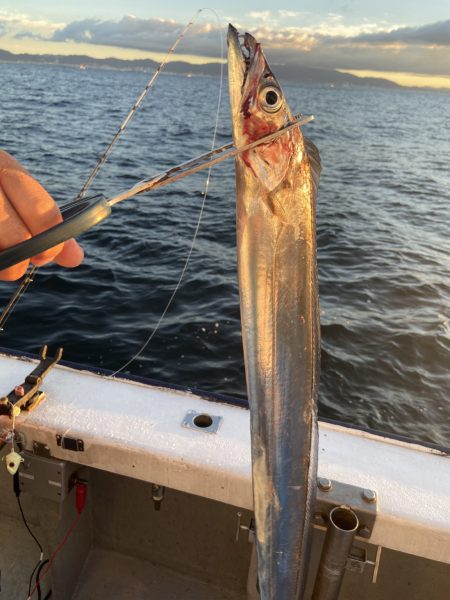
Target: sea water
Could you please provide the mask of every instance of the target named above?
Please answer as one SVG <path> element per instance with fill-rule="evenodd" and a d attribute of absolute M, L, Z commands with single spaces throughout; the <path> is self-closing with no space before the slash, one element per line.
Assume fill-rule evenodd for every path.
<path fill-rule="evenodd" d="M 322 334 L 320 416 L 448 445 L 450 429 L 450 227 L 450 93 L 443 91 L 359 87 L 338 88 L 286 84 L 284 88 L 294 113 L 314 114 L 317 120 L 303 129 L 320 149 L 323 167 L 317 206 L 317 232 Z M 151 334 L 174 289 L 189 252 L 205 190 L 205 173 L 114 207 L 112 217 L 79 239 L 87 252 L 83 265 L 73 271 L 51 266 L 42 269 L 12 315 L 0 339 L 1 346 L 35 353 L 46 342 L 51 351 L 63 345 L 66 360 L 117 370 L 130 359 Z M 0 145 L 24 164 L 61 204 L 73 198 L 149 78 L 148 72 L 80 69 L 52 65 L 0 64 Z M 159 380 L 242 397 L 246 394 L 241 342 L 235 244 L 235 189 L 233 161 L 214 167 L 199 234 L 181 287 L 150 344 L 126 371 Z M 140 181 L 210 149 L 219 89 L 219 78 L 172 76 L 161 76 L 90 190 L 111 197 Z M 216 146 L 231 140 L 227 92 L 223 94 Z M 0 282 L 0 306 L 4 305 L 16 286 Z"/>

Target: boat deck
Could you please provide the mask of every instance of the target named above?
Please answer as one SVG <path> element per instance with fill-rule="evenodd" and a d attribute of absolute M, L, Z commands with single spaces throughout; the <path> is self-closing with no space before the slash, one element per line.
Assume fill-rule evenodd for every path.
<path fill-rule="evenodd" d="M 109 551 L 97 549 L 93 549 L 90 554 L 81 576 L 81 583 L 72 600 L 97 600 L 102 597 L 111 600 L 124 600 L 132 598 L 136 600 L 147 600 L 151 598 L 166 600 L 238 600 L 247 597 L 241 593 L 229 591 L 214 585 L 150 562 Z"/>

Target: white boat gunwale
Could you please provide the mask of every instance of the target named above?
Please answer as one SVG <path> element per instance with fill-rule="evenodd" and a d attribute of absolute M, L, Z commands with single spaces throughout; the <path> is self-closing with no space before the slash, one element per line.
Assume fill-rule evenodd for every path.
<path fill-rule="evenodd" d="M 34 440 L 47 444 L 53 457 L 155 483 L 243 508 L 252 509 L 249 415 L 245 402 L 206 392 L 198 395 L 196 390 L 152 382 L 139 377 L 109 378 L 85 368 L 66 363 L 56 367 L 43 384 L 48 399 L 33 412 L 18 419 L 17 430 L 25 435 L 27 450 Z M 448 450 L 432 445 L 406 441 L 390 434 L 381 434 L 322 420 L 319 424 L 319 475 L 365 488 L 376 489 L 379 497 L 378 517 L 370 542 L 382 546 L 450 564 L 450 479 L 448 475 Z M 8 393 L 30 371 L 35 359 L 16 352 L 0 353 L 1 393 Z M 183 417 L 189 409 L 223 416 L 223 423 L 215 435 L 180 427 Z M 83 438 L 85 451 L 76 453 L 59 447 L 56 442 L 56 433 Z M 10 421 L 2 416 L 0 426 L 6 428 Z"/>
<path fill-rule="evenodd" d="M 202 389 L 194 386 L 186 386 L 148 377 L 130 373 L 121 373 L 114 376 L 114 380 L 120 381 L 133 382 L 147 386 L 159 388 L 192 394 L 208 401 L 239 407 L 249 410 L 247 399 Z M 375 436 L 400 442 L 419 447 L 427 448 L 441 455 L 450 457 L 450 448 L 427 440 L 418 440 L 405 435 L 399 434 L 389 431 L 384 431 L 362 425 L 348 423 L 319 415 L 318 422 L 332 425 L 355 431 L 359 431 L 370 436 Z M 110 369 L 63 359 L 58 364 L 73 370 L 90 373 L 109 378 L 116 372 Z M 39 355 L 34 353 L 12 349 L 0 346 L 0 354 L 25 360 L 39 361 Z"/>

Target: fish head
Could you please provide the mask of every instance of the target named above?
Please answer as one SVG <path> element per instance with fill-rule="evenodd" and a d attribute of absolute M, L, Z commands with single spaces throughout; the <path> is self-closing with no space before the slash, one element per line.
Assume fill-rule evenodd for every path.
<path fill-rule="evenodd" d="M 228 37 L 228 70 L 231 113 L 234 143 L 238 148 L 277 131 L 292 121 L 293 117 L 280 85 L 269 67 L 260 44 L 247 32 L 242 37 L 233 26 L 229 24 Z M 296 138 L 302 136 L 298 130 L 242 153 L 242 159 L 246 165 L 267 189 L 272 190 L 279 185 L 285 176 L 296 147 Z"/>

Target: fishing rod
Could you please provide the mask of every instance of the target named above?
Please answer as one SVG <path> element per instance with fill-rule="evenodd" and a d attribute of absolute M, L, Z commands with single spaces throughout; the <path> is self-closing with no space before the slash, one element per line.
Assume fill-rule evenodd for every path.
<path fill-rule="evenodd" d="M 206 10 L 210 10 L 215 13 L 214 9 L 198 9 L 190 20 L 177 37 L 164 58 L 150 79 L 127 115 L 114 135 L 112 139 L 98 159 L 94 167 L 78 193 L 76 201 L 82 199 L 111 153 L 113 148 L 134 116 L 158 77 L 164 69 L 175 50 L 201 13 Z M 37 265 L 32 265 L 28 270 L 18 287 L 3 310 L 0 315 L 0 331 L 2 331 L 3 327 L 17 304 L 32 282 L 39 269 Z"/>
<path fill-rule="evenodd" d="M 253 149 L 262 144 L 270 143 L 291 130 L 310 122 L 315 118 L 311 115 L 304 117 L 298 114 L 291 123 L 276 131 L 238 148 L 230 143 L 176 166 L 150 179 L 144 180 L 118 195 L 108 199 L 101 195 L 97 195 L 90 198 L 79 198 L 61 207 L 62 222 L 33 237 L 0 252 L 0 270 L 8 268 L 22 261 L 38 254 L 85 232 L 92 228 L 110 216 L 112 207 L 125 200 L 170 184 L 198 172 L 211 167 L 223 161 Z"/>
<path fill-rule="evenodd" d="M 114 146 L 135 114 L 157 78 L 180 42 L 201 12 L 213 9 L 199 9 L 181 32 L 127 115 L 103 153 L 99 158 L 94 168 L 80 190 L 74 201 L 60 207 L 63 222 L 41 233 L 26 241 L 0 252 L 0 270 L 5 269 L 81 234 L 103 221 L 111 214 L 111 207 L 124 200 L 168 184 L 200 171 L 255 147 L 263 143 L 268 143 L 293 128 L 307 123 L 313 120 L 313 116 L 306 117 L 296 116 L 293 122 L 278 131 L 240 148 L 233 148 L 231 143 L 174 167 L 152 179 L 144 180 L 129 190 L 111 199 L 105 199 L 103 195 L 97 195 L 90 198 L 84 198 L 85 193 L 108 158 Z M 17 289 L 0 315 L 0 332 L 4 327 L 6 322 L 19 301 L 32 282 L 39 269 L 37 265 L 31 265 Z"/>

